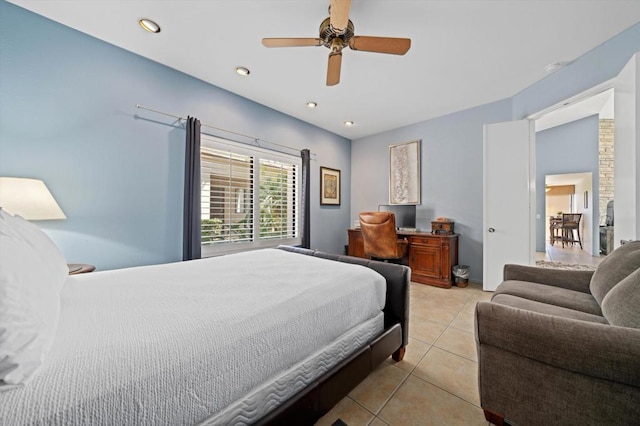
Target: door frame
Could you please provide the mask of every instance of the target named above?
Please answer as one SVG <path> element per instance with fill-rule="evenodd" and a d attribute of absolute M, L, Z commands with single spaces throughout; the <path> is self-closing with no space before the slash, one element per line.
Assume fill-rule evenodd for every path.
<path fill-rule="evenodd" d="M 615 83 L 618 76 L 616 76 L 568 98 L 530 115 L 526 118 L 535 121 L 549 114 L 564 109 L 573 105 L 584 101 L 594 96 L 601 94 L 610 90 L 615 91 Z M 594 223 L 591 228 L 591 251 L 584 251 L 593 256 L 597 256 L 596 251 L 599 251 L 599 234 L 595 226 L 595 221 L 600 222 L 599 211 L 596 207 L 599 203 L 599 200 L 591 198 L 590 202 L 590 206 Z M 541 226 L 545 227 L 548 225 L 545 218 L 546 210 L 546 196 L 545 198 L 545 211 L 536 213 L 542 216 L 542 224 L 539 225 L 537 220 L 533 223 L 534 229 L 534 235 L 536 232 L 536 227 Z M 585 117 L 579 117 L 569 121 L 557 124 L 556 126 L 564 125 Z M 592 179 L 592 185 L 595 178 L 594 176 Z"/>
<path fill-rule="evenodd" d="M 524 118 L 535 121 L 550 113 L 563 109 L 576 103 L 578 103 L 614 88 L 614 84 L 616 80 L 617 76 L 568 98 L 537 112 L 531 114 Z"/>

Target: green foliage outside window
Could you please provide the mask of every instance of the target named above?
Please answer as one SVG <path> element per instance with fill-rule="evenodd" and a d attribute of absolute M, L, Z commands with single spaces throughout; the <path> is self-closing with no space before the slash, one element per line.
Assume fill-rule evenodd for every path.
<path fill-rule="evenodd" d="M 288 237 L 292 231 L 292 214 L 289 203 L 293 201 L 293 195 L 290 186 L 292 178 L 292 171 L 269 164 L 260 164 L 259 207 L 259 238 L 263 239 Z M 224 198 L 225 194 L 222 192 L 211 197 L 212 201 L 220 199 L 217 204 L 222 205 L 224 210 L 215 214 L 221 216 L 201 220 L 201 236 L 203 244 L 212 244 L 226 242 L 252 241 L 253 237 L 253 215 L 250 207 L 241 220 L 226 224 L 224 219 L 225 213 L 233 215 L 232 206 Z M 237 215 L 231 219 L 237 219 Z"/>
<path fill-rule="evenodd" d="M 208 243 L 216 241 L 223 240 L 224 238 L 222 235 L 222 220 L 217 218 L 212 219 L 201 219 L 201 235 L 202 243 Z"/>
<path fill-rule="evenodd" d="M 250 240 L 252 236 L 252 228 L 251 215 L 247 214 L 240 222 L 234 223 L 230 225 L 231 232 L 234 236 L 233 240 L 234 239 L 246 240 Z"/>
<path fill-rule="evenodd" d="M 287 215 L 288 205 L 288 199 L 287 184 L 288 172 L 275 169 L 278 173 L 274 175 L 274 168 L 261 163 L 260 168 L 262 178 L 260 184 L 260 238 L 280 237 L 287 234 L 287 230 L 289 223 L 289 219 Z"/>

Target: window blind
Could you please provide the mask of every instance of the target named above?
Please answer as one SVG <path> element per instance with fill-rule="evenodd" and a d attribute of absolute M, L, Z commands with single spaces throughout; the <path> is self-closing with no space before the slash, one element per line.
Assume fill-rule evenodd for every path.
<path fill-rule="evenodd" d="M 296 211 L 298 206 L 296 202 L 298 174 L 299 168 L 293 164 L 265 159 L 260 159 L 260 186 L 259 190 L 260 204 L 260 239 L 294 238 L 297 234 L 297 216 Z"/>
<path fill-rule="evenodd" d="M 302 161 L 297 157 L 273 152 L 208 136 L 202 135 L 201 152 L 201 182 L 202 256 L 207 256 L 286 244 L 300 244 L 301 240 L 299 229 L 299 176 Z"/>

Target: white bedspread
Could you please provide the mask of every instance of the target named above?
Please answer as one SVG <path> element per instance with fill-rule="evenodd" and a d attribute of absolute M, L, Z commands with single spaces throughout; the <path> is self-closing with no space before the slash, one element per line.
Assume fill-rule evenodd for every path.
<path fill-rule="evenodd" d="M 70 276 L 63 290 L 61 317 L 54 345 L 42 368 L 25 387 L 0 393 L 0 425 L 35 424 L 60 425 L 111 424 L 125 425 L 195 424 L 209 418 L 274 378 L 285 375 L 290 368 L 363 323 L 378 317 L 385 301 L 385 279 L 371 269 L 272 249 L 196 261 Z"/>

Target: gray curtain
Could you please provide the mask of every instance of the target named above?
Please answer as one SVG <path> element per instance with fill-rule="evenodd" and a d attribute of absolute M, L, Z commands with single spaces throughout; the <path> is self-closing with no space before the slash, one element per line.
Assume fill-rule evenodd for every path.
<path fill-rule="evenodd" d="M 302 164 L 301 201 L 301 216 L 302 242 L 301 246 L 304 248 L 310 248 L 310 149 L 305 149 L 301 151 Z"/>
<path fill-rule="evenodd" d="M 201 216 L 200 205 L 201 201 L 200 180 L 200 133 L 201 125 L 199 120 L 193 117 L 188 117 L 186 127 L 185 164 L 184 195 L 183 220 L 183 260 L 201 259 Z"/>

